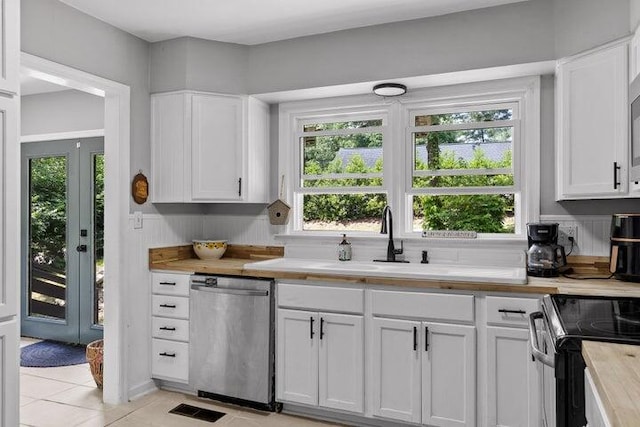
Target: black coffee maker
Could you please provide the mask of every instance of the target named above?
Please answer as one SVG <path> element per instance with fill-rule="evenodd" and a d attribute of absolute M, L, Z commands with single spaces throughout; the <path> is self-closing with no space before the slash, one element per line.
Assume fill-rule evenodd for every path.
<path fill-rule="evenodd" d="M 614 274 L 617 280 L 640 282 L 640 214 L 614 214 L 612 217 L 610 247 L 610 272 Z"/>
<path fill-rule="evenodd" d="M 563 247 L 557 244 L 559 223 L 527 223 L 528 240 L 527 263 L 527 271 L 528 275 L 542 277 L 553 277 L 558 276 L 561 271 L 567 264 L 565 252 Z"/>

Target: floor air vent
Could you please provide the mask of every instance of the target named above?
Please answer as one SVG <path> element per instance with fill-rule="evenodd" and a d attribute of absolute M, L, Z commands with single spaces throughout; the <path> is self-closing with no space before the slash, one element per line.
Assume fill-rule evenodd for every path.
<path fill-rule="evenodd" d="M 169 413 L 181 415 L 192 418 L 205 421 L 211 422 L 215 422 L 221 418 L 225 415 L 224 413 L 212 410 L 197 407 L 190 405 L 185 404 L 181 404 L 169 411 Z"/>

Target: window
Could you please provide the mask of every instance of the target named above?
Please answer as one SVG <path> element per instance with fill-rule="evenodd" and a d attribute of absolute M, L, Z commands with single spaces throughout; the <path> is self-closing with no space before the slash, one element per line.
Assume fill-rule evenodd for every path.
<path fill-rule="evenodd" d="M 519 191 L 514 178 L 514 146 L 518 146 L 518 105 L 514 104 L 451 107 L 420 111 L 412 111 L 409 116 L 411 121 L 409 128 L 412 171 L 409 195 L 413 231 L 432 230 L 464 230 L 482 233 L 515 233 L 515 196 Z"/>
<path fill-rule="evenodd" d="M 336 231 L 348 231 L 352 234 L 373 235 L 379 233 L 382 209 L 388 204 L 392 207 L 396 234 L 405 237 L 420 237 L 423 230 L 449 230 L 476 231 L 479 238 L 494 238 L 524 237 L 526 223 L 539 219 L 539 134 L 540 130 L 539 77 L 528 77 L 418 90 L 391 102 L 366 96 L 286 103 L 280 105 L 280 165 L 289 185 L 287 196 L 292 202 L 292 219 L 287 231 L 307 235 L 322 235 L 324 230 L 335 236 Z"/>
<path fill-rule="evenodd" d="M 373 114 L 350 114 L 337 116 L 314 117 L 297 121 L 297 136 L 299 156 L 299 179 L 296 186 L 298 201 L 297 205 L 302 206 L 301 231 L 342 230 L 372 231 L 380 227 L 379 213 L 387 203 L 387 199 L 383 184 L 384 148 L 386 114 Z"/>

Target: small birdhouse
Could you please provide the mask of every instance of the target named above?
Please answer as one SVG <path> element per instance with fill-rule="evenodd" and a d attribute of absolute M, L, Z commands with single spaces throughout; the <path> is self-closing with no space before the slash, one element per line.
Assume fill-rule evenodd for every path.
<path fill-rule="evenodd" d="M 269 216 L 270 222 L 273 225 L 282 225 L 287 224 L 288 220 L 288 215 L 290 210 L 290 206 L 281 199 L 277 199 L 277 200 L 268 206 L 267 208 Z"/>

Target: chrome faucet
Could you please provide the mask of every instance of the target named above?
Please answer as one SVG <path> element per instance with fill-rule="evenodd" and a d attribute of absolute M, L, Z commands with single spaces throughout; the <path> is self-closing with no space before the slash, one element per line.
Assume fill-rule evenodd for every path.
<path fill-rule="evenodd" d="M 373 260 L 379 262 L 399 262 L 406 263 L 409 261 L 401 260 L 396 260 L 396 255 L 403 254 L 403 241 L 401 240 L 401 249 L 396 249 L 394 244 L 393 233 L 393 219 L 391 209 L 387 204 L 383 210 L 382 217 L 382 221 L 381 234 L 388 234 L 389 236 L 387 251 L 387 256 L 386 260 Z"/>

